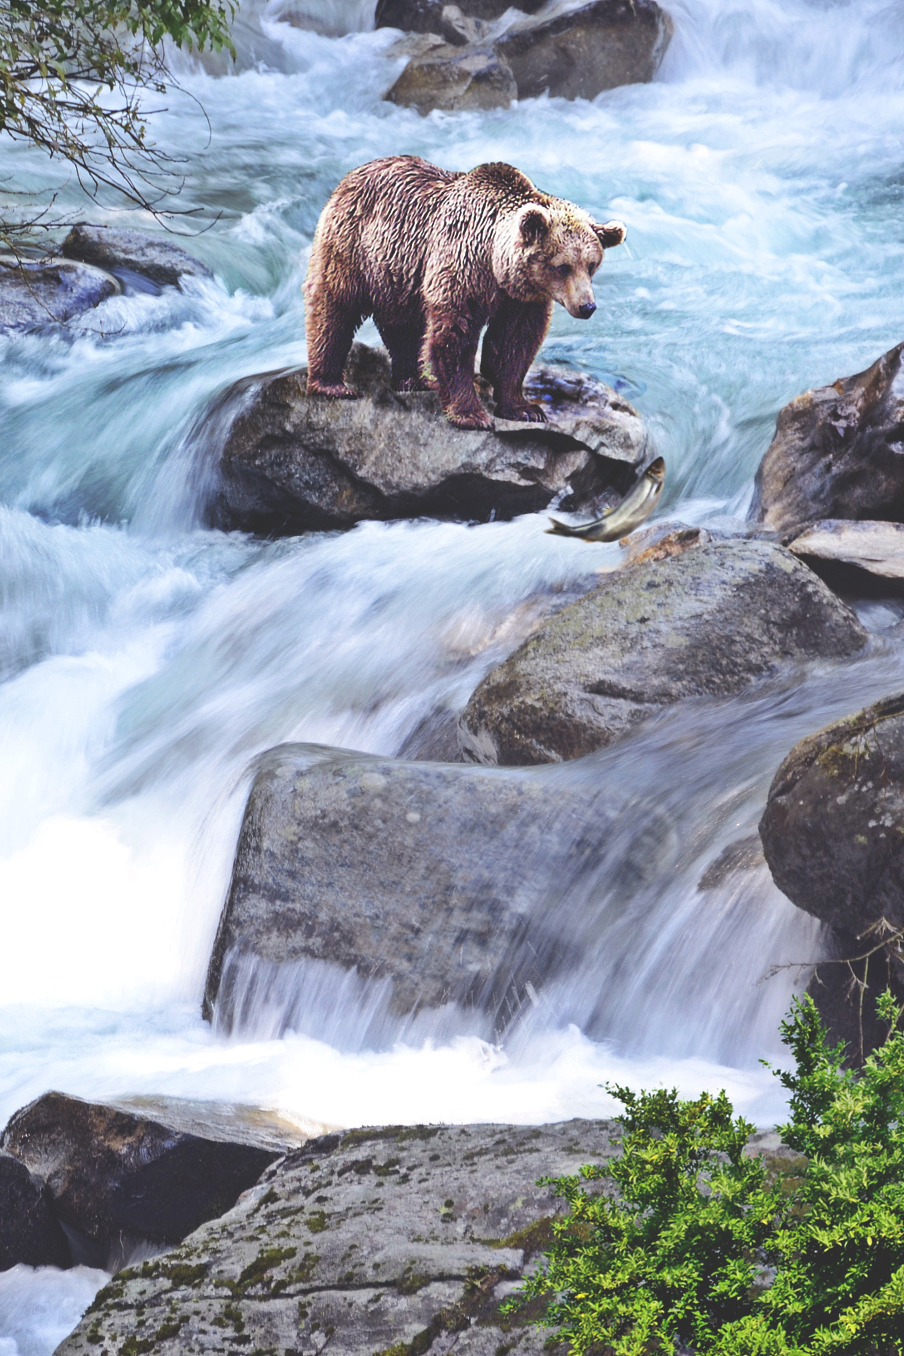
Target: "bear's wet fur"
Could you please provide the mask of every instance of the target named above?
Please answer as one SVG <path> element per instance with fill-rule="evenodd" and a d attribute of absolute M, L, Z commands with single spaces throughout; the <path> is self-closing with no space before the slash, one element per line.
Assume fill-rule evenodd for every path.
<path fill-rule="evenodd" d="M 329 199 L 317 224 L 305 287 L 309 394 L 349 398 L 357 394 L 344 384 L 344 368 L 354 334 L 365 318 L 372 315 L 391 357 L 393 386 L 398 390 L 437 389 L 447 419 L 462 429 L 493 426 L 474 389 L 474 364 L 481 331 L 487 325 L 480 370 L 493 387 L 495 410 L 499 418 L 535 422 L 546 420 L 542 408 L 525 400 L 521 384 L 548 330 L 553 302 L 558 301 L 575 317 L 588 318 L 595 309 L 591 279 L 602 260 L 604 249 L 622 243 L 626 230 L 619 221 L 600 225 L 574 204 L 539 191 L 523 173 L 505 163 L 483 164 L 466 173 L 448 172 L 411 155 L 373 161 L 346 175 Z"/>

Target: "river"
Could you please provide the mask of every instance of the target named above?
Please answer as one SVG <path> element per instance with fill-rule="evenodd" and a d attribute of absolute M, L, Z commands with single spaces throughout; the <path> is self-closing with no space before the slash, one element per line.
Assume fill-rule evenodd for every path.
<path fill-rule="evenodd" d="M 186 247 L 214 270 L 216 280 L 110 300 L 68 334 L 0 336 L 0 1002 L 0 1120 L 51 1087 L 85 1097 L 159 1093 L 269 1106 L 305 1126 L 441 1120 L 537 1121 L 612 1112 L 604 1081 L 728 1089 L 739 1109 L 764 1124 L 781 1112 L 780 1090 L 758 1060 L 778 1053 L 777 1025 L 801 977 L 791 968 L 760 984 L 769 966 L 822 955 L 819 927 L 780 896 L 763 868 L 714 891 L 697 890 L 700 874 L 727 844 L 754 832 L 774 768 L 801 735 L 900 686 L 902 609 L 888 603 L 863 605 L 872 643 L 856 662 L 800 669 L 735 699 L 666 711 L 626 743 L 571 766 L 526 775 L 617 783 L 670 818 L 673 846 L 632 904 L 602 912 L 584 961 L 501 1041 L 471 1022 L 390 1032 L 363 1042 L 354 1013 L 313 1008 L 289 1029 L 261 1019 L 227 1036 L 200 1021 L 200 996 L 255 754 L 283 740 L 305 740 L 392 755 L 430 711 L 460 709 L 476 682 L 518 639 L 505 620 L 543 589 L 588 586 L 619 549 L 547 537 L 539 514 L 507 524 L 367 523 L 350 532 L 267 542 L 205 528 L 211 454 L 198 422 L 209 401 L 235 378 L 305 360 L 301 284 L 317 214 L 341 174 L 372 157 L 409 151 L 456 170 L 490 159 L 515 163 L 544 188 L 628 224 L 628 243 L 608 256 L 597 282 L 598 314 L 586 324 L 558 309 L 542 356 L 615 383 L 643 414 L 670 471 L 662 514 L 722 526 L 744 515 L 778 409 L 800 390 L 861 370 L 904 336 L 904 4 L 899 0 L 668 0 L 677 32 L 657 80 L 580 102 L 540 99 L 494 113 L 420 116 L 380 100 L 399 71 L 367 3 L 306 0 L 320 34 L 288 25 L 277 2 L 243 11 L 238 74 L 178 57 L 181 84 L 150 117 L 157 144 L 185 160 Z M 19 1269 L 0 1277 L 0 1356 L 44 1356 L 76 1321 L 103 1274 Z M 0 171 L 27 188 L 57 190 L 60 209 L 79 210 L 77 185 L 25 147 L 2 146 Z M 84 214 L 145 228 L 154 222 L 113 202 Z"/>

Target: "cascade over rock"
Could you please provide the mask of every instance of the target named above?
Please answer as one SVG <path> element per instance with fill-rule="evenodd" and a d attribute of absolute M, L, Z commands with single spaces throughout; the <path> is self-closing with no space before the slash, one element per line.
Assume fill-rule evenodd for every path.
<path fill-rule="evenodd" d="M 18 329 L 33 330 L 66 323 L 91 310 L 105 300 L 122 291 L 122 286 L 113 276 L 93 266 L 64 259 L 48 259 L 37 261 L 17 260 L 8 255 L 0 259 L 0 331 Z"/>
<path fill-rule="evenodd" d="M 533 1324 L 534 1310 L 507 1316 L 501 1308 L 535 1257 L 551 1241 L 551 1222 L 565 1206 L 539 1178 L 577 1173 L 583 1164 L 612 1158 L 617 1127 L 610 1121 L 570 1121 L 536 1128 L 505 1125 L 415 1126 L 354 1130 L 314 1140 L 269 1169 L 227 1214 L 197 1231 L 176 1251 L 120 1273 L 101 1293 L 75 1332 L 59 1346 L 57 1356 L 105 1356 L 133 1349 L 146 1333 L 154 1336 L 154 1351 L 164 1356 L 187 1352 L 232 1355 L 236 1350 L 294 1352 L 327 1350 L 335 1356 L 370 1356 L 376 1352 L 460 1353 L 464 1356 L 543 1356 L 549 1333 Z"/>
<path fill-rule="evenodd" d="M 392 390 L 386 352 L 354 344 L 347 368 L 347 379 L 362 395 L 355 401 L 306 396 L 306 368 L 247 378 L 227 390 L 207 418 L 213 428 L 232 418 L 219 455 L 219 490 L 211 514 L 217 526 L 276 534 L 351 527 L 360 520 L 426 516 L 457 519 L 509 518 L 546 507 L 555 496 L 563 495 L 562 509 L 592 512 L 627 489 L 648 454 L 648 438 L 639 414 L 610 388 L 579 374 L 540 369 L 529 375 L 524 390 L 545 405 L 549 423 L 542 425 L 497 420 L 493 430 L 466 431 L 453 428 L 443 416 L 437 395 L 431 391 L 401 394 Z"/>
<path fill-rule="evenodd" d="M 901 369 L 904 344 L 897 345 L 865 371 L 799 395 L 778 413 L 775 436 L 757 471 L 751 519 L 782 534 L 817 519 L 876 519 L 904 522 L 904 374 Z"/>
<path fill-rule="evenodd" d="M 184 276 L 212 278 L 211 271 L 179 246 L 148 232 L 81 223 L 71 229 L 60 248 L 64 257 L 97 266 L 116 276 L 138 275 L 159 286 L 178 285 Z"/>
<path fill-rule="evenodd" d="M 609 889 L 632 891 L 652 871 L 669 836 L 668 824 L 653 811 L 625 816 L 626 798 L 614 787 L 549 786 L 534 774 L 389 759 L 312 746 L 284 745 L 263 756 L 248 800 L 238 844 L 232 882 L 209 967 L 204 1012 L 228 1029 L 248 1025 L 255 1008 L 292 984 L 300 1006 L 326 965 L 333 967 L 334 989 L 348 971 L 381 985 L 383 1009 L 372 1016 L 372 1039 L 380 1039 L 379 1021 L 455 1001 L 489 1015 L 497 1029 L 505 1026 L 551 975 L 580 955 L 594 926 L 593 904 L 569 913 L 570 930 L 551 902 L 589 882 L 610 853 Z"/>
<path fill-rule="evenodd" d="M 556 614 L 478 686 L 461 717 L 460 732 L 464 752 L 475 761 L 513 765 L 574 759 L 607 745 L 655 710 L 689 696 L 735 694 L 789 661 L 848 656 L 862 648 L 867 636 L 857 619 L 813 573 L 782 548 L 760 540 L 675 541 L 679 551 L 659 558 L 659 549 L 605 578 L 599 587 Z"/>

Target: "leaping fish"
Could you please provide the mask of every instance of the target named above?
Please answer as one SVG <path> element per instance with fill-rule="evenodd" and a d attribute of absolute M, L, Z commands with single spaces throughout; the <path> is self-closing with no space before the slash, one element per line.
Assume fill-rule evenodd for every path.
<path fill-rule="evenodd" d="M 647 519 L 656 507 L 663 491 L 665 476 L 665 464 L 662 457 L 658 457 L 645 470 L 635 485 L 618 504 L 605 510 L 600 519 L 574 527 L 555 519 L 549 519 L 552 525 L 546 532 L 594 542 L 609 542 L 618 540 L 627 535 Z"/>

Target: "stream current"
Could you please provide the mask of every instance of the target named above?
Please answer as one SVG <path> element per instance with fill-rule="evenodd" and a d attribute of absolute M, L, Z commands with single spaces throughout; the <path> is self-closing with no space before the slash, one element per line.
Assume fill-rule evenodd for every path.
<path fill-rule="evenodd" d="M 490 159 L 515 163 L 544 188 L 629 225 L 628 243 L 608 256 L 596 283 L 598 314 L 586 324 L 558 309 L 542 358 L 576 366 L 617 386 L 641 411 L 670 471 L 661 515 L 721 526 L 743 517 L 778 408 L 801 390 L 862 369 L 904 336 L 904 4 L 899 0 L 669 0 L 677 33 L 655 83 L 612 90 L 591 103 L 541 99 L 495 113 L 421 116 L 380 100 L 402 66 L 384 54 L 394 34 L 371 31 L 372 4 L 321 0 L 293 6 L 321 31 L 294 28 L 275 2 L 242 10 L 237 74 L 177 57 L 182 85 L 150 119 L 158 145 L 187 159 L 182 205 L 199 211 L 177 229 L 210 228 L 181 243 L 213 269 L 216 280 L 112 299 L 65 333 L 0 337 L 0 1121 L 50 1087 L 86 1097 L 157 1093 L 271 1107 L 303 1126 L 442 1120 L 538 1121 L 613 1112 L 604 1081 L 728 1089 L 740 1111 L 765 1124 L 782 1112 L 774 1079 L 757 1061 L 780 1053 L 776 1026 L 806 973 L 790 968 L 760 983 L 770 966 L 823 955 L 820 927 L 781 897 L 762 865 L 701 891 L 697 882 L 726 846 L 754 834 L 774 769 L 800 736 L 901 686 L 902 610 L 892 603 L 864 604 L 871 645 L 855 662 L 793 670 L 737 699 L 688 704 L 663 713 L 626 741 L 585 761 L 522 774 L 593 786 L 611 777 L 644 817 L 653 809 L 670 827 L 654 868 L 630 897 L 615 897 L 602 869 L 595 896 L 600 921 L 572 975 L 536 994 L 501 1040 L 465 1013 L 407 1027 L 373 1022 L 366 991 L 311 984 L 304 1004 L 284 994 L 225 1034 L 200 1021 L 200 997 L 255 755 L 281 741 L 301 740 L 394 755 L 430 713 L 459 710 L 482 675 L 516 645 L 533 596 L 590 587 L 619 549 L 548 537 L 542 514 L 507 524 L 367 523 L 350 532 L 265 542 L 203 526 L 212 468 L 198 421 L 209 401 L 238 377 L 305 361 L 301 284 L 314 225 L 327 195 L 345 171 L 373 157 L 409 151 L 456 170 Z M 43 1356 L 74 1325 L 103 1273 L 18 1269 L 0 1276 L 0 1356 Z M 104 221 L 154 228 L 154 222 L 116 203 L 86 208 L 63 171 L 21 147 L 2 146 L 0 170 L 25 189 L 58 191 L 58 206 Z"/>

